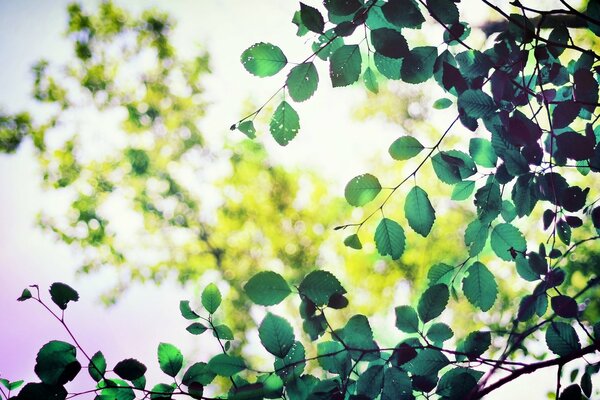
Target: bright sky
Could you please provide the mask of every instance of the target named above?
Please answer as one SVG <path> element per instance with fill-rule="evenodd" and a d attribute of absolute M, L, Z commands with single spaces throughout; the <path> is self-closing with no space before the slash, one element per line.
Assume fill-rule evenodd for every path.
<path fill-rule="evenodd" d="M 103 275 L 73 276 L 78 264 L 78 255 L 40 231 L 35 225 L 36 214 L 47 205 L 48 197 L 39 189 L 39 174 L 30 144 L 26 144 L 14 155 L 0 157 L 0 266 L 4 273 L 0 286 L 0 303 L 3 313 L 0 335 L 0 376 L 13 380 L 34 380 L 33 369 L 37 350 L 50 339 L 69 340 L 60 325 L 34 302 L 19 303 L 15 301 L 23 288 L 32 283 L 38 283 L 45 294 L 51 282 L 62 281 L 76 286 L 83 298 L 68 309 L 68 321 L 84 347 L 91 353 L 102 349 L 110 364 L 129 357 L 139 358 L 149 366 L 149 377 L 160 377 L 155 360 L 156 345 L 161 341 L 175 343 L 193 360 L 206 360 L 206 353 L 214 354 L 213 341 L 199 340 L 185 332 L 186 323 L 177 312 L 179 300 L 194 296 L 193 290 L 183 290 L 171 281 L 160 287 L 136 284 L 115 306 L 107 310 L 96 300 L 103 289 Z M 282 46 L 290 59 L 301 59 L 307 48 L 302 39 L 295 38 L 295 26 L 289 22 L 298 3 L 294 1 L 264 0 L 251 2 L 238 0 L 137 1 L 118 2 L 134 12 L 154 4 L 170 12 L 179 21 L 174 42 L 183 51 L 193 55 L 202 44 L 211 52 L 213 73 L 206 81 L 208 99 L 212 104 L 201 128 L 215 137 L 233 134 L 227 128 L 238 119 L 243 99 L 250 98 L 258 102 L 269 97 L 282 83 L 281 78 L 259 79 L 246 73 L 239 62 L 240 53 L 255 42 L 266 41 Z M 297 108 L 302 118 L 301 134 L 285 148 L 278 147 L 272 140 L 266 140 L 270 154 L 280 162 L 317 169 L 336 182 L 338 192 L 349 178 L 368 170 L 368 159 L 381 152 L 402 133 L 399 128 L 376 120 L 364 123 L 351 120 L 351 111 L 364 97 L 364 92 L 356 89 L 328 89 L 328 80 L 322 72 L 321 88 L 313 98 Z M 70 50 L 62 36 L 66 23 L 65 1 L 21 0 L 0 0 L 0 52 L 2 59 L 0 78 L 0 106 L 8 111 L 17 111 L 27 106 L 31 81 L 30 67 L 40 57 L 59 62 L 70 56 Z M 553 387 L 555 370 L 517 380 L 488 398 L 501 399 L 526 391 L 529 400 L 546 399 L 544 387 Z"/>

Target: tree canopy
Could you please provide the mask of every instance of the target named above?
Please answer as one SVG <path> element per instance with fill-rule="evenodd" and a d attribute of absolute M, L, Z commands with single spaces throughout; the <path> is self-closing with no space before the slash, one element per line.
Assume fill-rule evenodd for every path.
<path fill-rule="evenodd" d="M 595 0 L 577 8 L 562 0 L 558 9 L 516 0 L 504 9 L 487 0 L 476 1 L 501 20 L 474 27 L 466 18 L 472 3 L 447 0 L 326 0 L 316 7 L 301 2 L 291 21 L 310 46 L 307 57 L 292 63 L 279 46 L 265 41 L 249 45 L 240 57 L 242 67 L 259 78 L 282 76 L 283 84 L 272 97 L 230 127 L 253 139 L 265 129 L 283 147 L 301 135 L 301 114 L 294 110 L 328 80 L 336 90 L 361 82 L 374 95 L 394 81 L 443 93 L 429 107 L 446 122 L 443 130 L 408 131 L 391 143 L 387 152 L 397 168 L 359 174 L 344 187 L 345 207 L 324 196 L 323 184 L 314 174 L 305 176 L 270 165 L 263 149 L 251 142 L 231 144 L 231 174 L 215 182 L 226 198 L 216 209 L 218 224 L 202 216 L 201 197 L 178 182 L 177 162 L 191 155 L 214 163 L 216 157 L 195 125 L 203 110 L 199 78 L 209 70 L 206 56 L 187 62 L 178 59 L 168 40 L 169 19 L 154 12 L 132 20 L 111 3 L 103 3 L 97 16 L 85 14 L 79 6 L 71 5 L 69 24 L 78 60 L 68 74 L 101 111 L 126 108 L 127 141 L 82 165 L 77 153 L 80 138 L 70 137 L 50 151 L 48 136 L 75 104 L 44 62 L 36 65 L 35 98 L 54 104 L 56 115 L 48 122 L 36 125 L 26 113 L 2 116 L 2 150 L 13 152 L 24 137 L 31 136 L 39 151 L 48 185 L 76 188 L 77 196 L 70 206 L 78 211 L 64 227 L 44 218 L 41 222 L 65 240 L 97 249 L 90 262 L 122 264 L 131 259 L 98 210 L 103 201 L 119 191 L 143 217 L 145 232 L 158 232 L 182 279 L 197 277 L 208 268 L 218 268 L 237 290 L 225 299 L 215 284 L 206 286 L 198 300 L 181 300 L 180 311 L 192 335 L 213 335 L 222 351 L 205 361 L 187 362 L 175 344 L 159 343 L 157 361 L 168 382 L 146 386 L 146 364 L 130 358 L 109 365 L 101 350 L 91 355 L 79 345 L 63 316 L 80 295 L 64 282 L 49 287 L 53 310 L 35 285 L 23 291 L 18 301 L 37 301 L 66 328 L 72 342 L 50 341 L 39 350 L 34 370 L 40 381 L 25 384 L 15 399 L 67 399 L 85 393 L 68 393 L 66 387 L 86 365 L 96 399 L 170 398 L 287 399 L 479 399 L 523 375 L 553 366 L 558 370 L 554 399 L 597 398 L 600 342 L 599 270 L 600 201 L 600 129 L 598 125 L 600 6 Z M 368 245 L 397 269 L 415 247 L 421 262 L 429 261 L 413 303 L 393 305 L 392 318 L 375 320 L 353 311 L 353 287 L 330 271 L 315 267 L 324 231 L 343 233 L 346 261 L 369 259 Z M 272 366 L 261 368 L 244 354 L 239 327 L 226 318 L 236 312 L 230 305 L 250 302 L 266 308 L 257 324 L 258 337 Z M 117 78 L 120 61 L 150 51 L 153 63 L 138 77 L 145 89 L 139 92 L 121 91 Z M 317 189 L 308 202 L 322 202 L 317 209 L 296 209 L 292 203 L 307 180 Z M 132 279 L 159 279 L 166 260 L 153 261 L 142 269 L 130 269 Z M 110 47 L 124 31 L 135 37 L 114 60 Z M 173 229 L 194 238 L 186 243 L 166 242 L 164 233 Z M 322 230 L 301 229 L 290 221 L 289 212 L 300 221 L 321 224 Z M 2 380 L 5 399 L 25 382 Z M 447 231 L 439 226 L 444 217 L 459 214 L 457 225 Z M 268 193 L 251 192 L 252 182 L 264 179 Z M 265 262 L 275 254 L 284 266 L 270 269 Z M 571 369 L 570 381 L 562 374 L 571 361 L 587 360 Z M 227 274 L 231 264 L 242 264 L 241 277 Z M 286 308 L 298 310 L 299 319 L 284 318 Z M 176 81 L 188 90 L 186 96 L 175 93 Z M 274 253 L 253 252 L 256 244 Z M 538 341 L 544 350 L 529 350 Z M 341 212 L 348 221 L 337 225 Z M 448 252 L 428 250 L 448 246 Z M 270 111 L 265 124 L 260 117 Z"/>

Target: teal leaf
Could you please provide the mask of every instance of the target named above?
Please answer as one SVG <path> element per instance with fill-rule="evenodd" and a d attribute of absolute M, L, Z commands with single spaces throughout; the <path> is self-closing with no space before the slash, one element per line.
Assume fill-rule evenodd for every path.
<path fill-rule="evenodd" d="M 197 322 L 189 325 L 186 329 L 188 332 L 194 335 L 199 335 L 205 332 L 208 328 L 204 325 L 201 323 L 197 323 Z"/>
<path fill-rule="evenodd" d="M 435 220 L 435 212 L 429 200 L 427 193 L 418 186 L 414 186 L 407 195 L 404 206 L 404 211 L 410 227 L 416 232 L 426 238 L 430 232 Z"/>
<path fill-rule="evenodd" d="M 56 282 L 51 285 L 49 289 L 52 301 L 62 310 L 64 310 L 67 308 L 67 304 L 71 301 L 77 302 L 79 298 L 78 293 L 74 289 L 67 285 L 59 282 Z"/>
<path fill-rule="evenodd" d="M 190 302 L 186 300 L 181 300 L 179 304 L 180 312 L 183 317 L 188 320 L 194 320 L 199 318 L 199 315 L 191 309 Z"/>
<path fill-rule="evenodd" d="M 504 220 L 504 221 L 509 223 L 514 220 L 517 216 L 517 211 L 515 206 L 511 201 L 507 200 L 503 200 L 502 202 L 501 215 Z"/>
<path fill-rule="evenodd" d="M 453 101 L 447 98 L 440 98 L 433 103 L 433 108 L 436 109 L 440 110 L 449 108 L 453 103 Z"/>
<path fill-rule="evenodd" d="M 270 133 L 279 145 L 286 146 L 297 134 L 300 128 L 300 123 L 298 114 L 290 104 L 283 100 L 276 109 L 270 121 Z"/>
<path fill-rule="evenodd" d="M 220 376 L 230 377 L 243 370 L 246 369 L 246 365 L 244 361 L 241 357 L 226 355 L 228 354 L 218 354 L 209 361 L 208 366 L 211 372 Z"/>
<path fill-rule="evenodd" d="M 358 250 L 362 249 L 362 244 L 357 234 L 352 234 L 345 238 L 343 243 L 348 247 Z"/>
<path fill-rule="evenodd" d="M 561 322 L 552 322 L 547 328 L 545 337 L 548 348 L 555 354 L 559 356 L 567 356 L 572 353 L 581 349 L 581 345 L 578 337 L 573 327 L 567 323 Z"/>
<path fill-rule="evenodd" d="M 498 293 L 498 287 L 495 279 L 493 275 L 485 265 L 479 262 L 475 262 L 468 268 L 466 277 L 463 280 L 463 292 L 471 304 L 479 308 L 483 311 L 488 311 L 493 305 Z"/>
<path fill-rule="evenodd" d="M 457 7 L 455 3 L 451 0 L 427 0 L 428 9 L 433 16 L 442 23 L 450 25 L 459 22 L 459 12 Z"/>
<path fill-rule="evenodd" d="M 486 118 L 491 116 L 498 108 L 492 98 L 481 90 L 473 90 L 469 89 L 460 94 L 458 98 L 458 107 L 464 111 L 471 118 L 477 119 L 478 118 Z"/>
<path fill-rule="evenodd" d="M 324 21 L 323 17 L 319 11 L 315 8 L 307 5 L 303 3 L 300 3 L 300 15 L 302 23 L 307 29 L 316 33 L 323 33 L 324 25 Z"/>
<path fill-rule="evenodd" d="M 244 286 L 244 290 L 250 299 L 256 304 L 265 306 L 269 306 L 277 304 L 284 300 L 291 292 L 290 287 L 282 276 L 272 271 L 262 271 L 253 276 Z"/>
<path fill-rule="evenodd" d="M 237 128 L 240 132 L 244 133 L 248 138 L 252 139 L 256 138 L 256 130 L 254 126 L 253 121 L 248 120 L 240 123 Z"/>
<path fill-rule="evenodd" d="M 414 0 L 390 0 L 381 7 L 383 14 L 388 21 L 398 28 L 419 28 L 425 20 L 417 4 Z"/>
<path fill-rule="evenodd" d="M 360 78 L 362 59 L 359 46 L 357 45 L 344 45 L 338 49 L 330 56 L 330 75 L 333 87 L 347 86 L 354 83 Z"/>
<path fill-rule="evenodd" d="M 457 201 L 465 200 L 469 198 L 473 192 L 475 187 L 475 181 L 466 180 L 457 183 L 454 187 L 451 195 L 451 199 Z"/>
<path fill-rule="evenodd" d="M 434 64 L 438 55 L 436 47 L 428 46 L 423 47 L 416 47 L 410 50 L 409 54 L 404 58 L 401 68 L 401 74 L 402 80 L 408 83 L 415 84 L 423 83 L 432 77 L 433 75 Z"/>
<path fill-rule="evenodd" d="M 477 170 L 473 160 L 465 153 L 455 150 L 451 150 L 449 151 L 442 151 L 432 157 L 431 161 L 435 174 L 441 182 L 448 184 L 455 184 L 473 175 Z"/>
<path fill-rule="evenodd" d="M 43 383 L 49 385 L 63 385 L 69 381 L 73 380 L 77 375 L 81 369 L 81 365 L 76 358 L 76 348 L 71 344 L 61 341 L 51 341 L 42 346 L 37 355 L 34 371 Z"/>
<path fill-rule="evenodd" d="M 377 350 L 377 346 L 373 339 L 373 334 L 372 329 L 367 318 L 363 315 L 358 314 L 351 317 L 340 332 L 340 335 L 344 343 L 350 348 L 367 351 L 372 351 Z M 358 359 L 360 358 L 364 360 L 366 358 L 364 354 L 358 353 L 358 357 L 352 357 Z"/>
<path fill-rule="evenodd" d="M 171 344 L 165 343 L 160 343 L 157 350 L 159 365 L 161 370 L 166 374 L 172 377 L 174 377 L 178 374 L 182 367 L 183 363 L 183 356 L 178 348 Z"/>
<path fill-rule="evenodd" d="M 324 342 L 317 343 L 317 355 L 320 356 L 318 360 L 319 364 L 325 371 L 337 374 L 342 374 L 350 370 L 350 365 L 351 361 L 349 353 L 340 342 L 333 341 L 328 341 Z"/>
<path fill-rule="evenodd" d="M 457 350 L 466 353 L 468 358 L 471 360 L 473 360 L 482 355 L 491 345 L 491 333 L 488 331 L 478 331 L 476 332 L 471 332 L 464 341 L 458 346 Z"/>
<path fill-rule="evenodd" d="M 396 222 L 387 218 L 383 218 L 379 223 L 376 229 L 374 237 L 376 248 L 381 256 L 390 255 L 394 261 L 395 260 L 399 259 L 403 254 L 405 247 L 405 234 L 403 228 Z"/>
<path fill-rule="evenodd" d="M 449 288 L 444 284 L 438 284 L 431 286 L 424 291 L 420 298 L 417 308 L 420 319 L 425 323 L 439 316 L 447 306 L 449 299 Z"/>
<path fill-rule="evenodd" d="M 414 398 L 412 392 L 412 383 L 407 373 L 399 368 L 392 367 L 386 369 L 384 375 L 384 383 L 381 400 L 410 400 Z"/>
<path fill-rule="evenodd" d="M 411 136 L 402 136 L 394 141 L 389 148 L 388 152 L 393 159 L 398 160 L 406 160 L 411 158 L 419 154 L 425 147 L 415 138 Z"/>
<path fill-rule="evenodd" d="M 220 340 L 233 340 L 234 338 L 233 333 L 230 328 L 226 325 L 222 324 L 218 325 L 215 325 L 213 331 L 213 336 Z"/>
<path fill-rule="evenodd" d="M 243 52 L 241 56 L 241 61 L 245 69 L 250 73 L 259 77 L 268 77 L 276 74 L 287 65 L 287 59 L 281 49 L 273 44 L 260 42 L 255 44 Z"/>
<path fill-rule="evenodd" d="M 280 358 L 285 357 L 294 343 L 295 339 L 292 327 L 287 320 L 268 312 L 258 329 L 260 339 L 262 344 L 268 352 Z"/>
<path fill-rule="evenodd" d="M 475 163 L 483 167 L 492 168 L 496 167 L 497 160 L 498 158 L 492 145 L 490 141 L 482 138 L 472 138 L 469 143 L 469 153 L 473 159 Z"/>
<path fill-rule="evenodd" d="M 113 372 L 121 378 L 125 380 L 133 381 L 142 377 L 145 373 L 147 369 L 145 365 L 135 359 L 130 358 L 121 361 L 117 363 L 113 369 Z"/>
<path fill-rule="evenodd" d="M 417 333 L 419 330 L 419 322 L 417 314 L 413 307 L 406 306 L 399 306 L 395 308 L 396 320 L 396 327 L 400 330 L 407 333 Z"/>
<path fill-rule="evenodd" d="M 290 96 L 294 101 L 299 102 L 307 100 L 314 94 L 317 89 L 319 80 L 318 74 L 314 63 L 310 62 L 306 62 L 295 66 L 289 73 L 287 77 L 286 84 Z"/>
<path fill-rule="evenodd" d="M 444 341 L 448 340 L 453 337 L 453 332 L 451 328 L 447 325 L 443 323 L 433 323 L 429 328 L 426 335 L 428 339 L 435 343 L 436 345 L 440 346 Z"/>
<path fill-rule="evenodd" d="M 369 67 L 367 67 L 363 75 L 363 78 L 365 86 L 368 90 L 375 94 L 379 93 L 379 87 L 378 83 L 377 78 L 374 71 Z"/>
<path fill-rule="evenodd" d="M 217 286 L 213 283 L 211 283 L 204 289 L 201 296 L 201 300 L 202 304 L 207 311 L 212 314 L 216 311 L 221 303 L 222 298 L 219 290 Z"/>
<path fill-rule="evenodd" d="M 214 379 L 216 375 L 212 372 L 207 364 L 203 362 L 198 362 L 190 366 L 185 373 L 182 379 L 182 383 L 186 386 L 190 386 L 194 384 L 198 384 L 204 386 L 210 384 Z"/>
<path fill-rule="evenodd" d="M 384 382 L 384 366 L 380 364 L 375 364 L 368 367 L 364 372 L 359 375 L 357 382 L 357 394 L 360 395 L 365 396 L 370 399 L 376 398 L 382 390 Z"/>
<path fill-rule="evenodd" d="M 355 207 L 363 206 L 373 200 L 378 195 L 382 188 L 380 183 L 376 176 L 367 173 L 355 177 L 349 181 L 345 188 L 345 192 L 344 192 L 346 200 L 349 204 Z"/>
<path fill-rule="evenodd" d="M 520 231 L 512 225 L 508 223 L 502 223 L 495 226 L 491 234 L 491 247 L 497 256 L 506 261 L 513 261 L 518 253 L 524 253 L 526 250 L 526 242 Z"/>
<path fill-rule="evenodd" d="M 152 387 L 150 397 L 151 400 L 171 400 L 172 398 L 171 394 L 175 391 L 175 386 L 163 383 L 159 383 Z"/>
<path fill-rule="evenodd" d="M 474 203 L 477 208 L 477 215 L 479 220 L 484 224 L 488 224 L 497 218 L 501 211 L 502 205 L 502 198 L 499 184 L 495 181 L 490 181 L 485 185 L 478 189 L 475 194 Z"/>
<path fill-rule="evenodd" d="M 88 367 L 88 371 L 90 375 L 94 381 L 98 382 L 102 380 L 104 375 L 106 372 L 106 366 L 107 366 L 105 358 L 101 351 L 97 351 L 92 357 Z"/>
<path fill-rule="evenodd" d="M 415 375 L 423 376 L 436 374 L 443 368 L 449 364 L 448 358 L 440 351 L 433 349 L 424 349 L 418 352 L 417 356 L 402 367 L 409 372 Z"/>
<path fill-rule="evenodd" d="M 285 381 L 302 376 L 305 366 L 305 349 L 301 342 L 296 340 L 284 358 L 276 358 L 274 364 L 274 369 L 279 376 Z"/>
<path fill-rule="evenodd" d="M 489 234 L 489 228 L 487 223 L 482 223 L 479 219 L 475 219 L 467 226 L 464 237 L 465 245 L 469 247 L 469 256 L 473 257 L 479 254 L 484 248 L 488 238 Z"/>
<path fill-rule="evenodd" d="M 345 294 L 346 290 L 341 285 L 337 278 L 332 274 L 326 271 L 313 271 L 304 278 L 299 287 L 299 293 L 305 296 L 317 306 L 321 306 L 326 305 L 334 294 Z"/>
<path fill-rule="evenodd" d="M 401 69 L 402 59 L 398 59 L 387 57 L 379 53 L 375 53 L 373 59 L 374 57 L 374 62 L 377 69 L 382 75 L 389 79 L 394 80 L 399 80 L 401 77 Z"/>
<path fill-rule="evenodd" d="M 377 53 L 389 58 L 396 59 L 403 58 L 409 54 L 409 50 L 407 42 L 403 35 L 398 31 L 394 29 L 384 28 L 371 30 L 371 42 Z"/>
<path fill-rule="evenodd" d="M 455 268 L 449 265 L 443 263 L 439 263 L 432 266 L 429 270 L 427 275 L 428 281 L 428 285 L 432 286 L 439 283 L 443 283 L 449 285 L 452 279 Z"/>

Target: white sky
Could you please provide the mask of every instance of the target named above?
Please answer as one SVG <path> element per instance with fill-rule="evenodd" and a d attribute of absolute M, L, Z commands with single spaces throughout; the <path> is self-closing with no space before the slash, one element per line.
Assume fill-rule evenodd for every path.
<path fill-rule="evenodd" d="M 185 331 L 186 322 L 178 314 L 179 299 L 194 297 L 192 290 L 184 291 L 171 281 L 160 287 L 136 284 L 114 307 L 106 310 L 96 300 L 103 289 L 102 274 L 78 277 L 73 274 L 78 264 L 78 257 L 65 246 L 52 240 L 35 227 L 35 217 L 49 199 L 39 190 L 39 177 L 31 146 L 25 145 L 13 156 L 0 156 L 0 266 L 4 272 L 0 285 L 0 303 L 3 315 L 0 331 L 0 377 L 34 380 L 33 369 L 37 350 L 50 339 L 68 339 L 57 322 L 33 302 L 17 303 L 15 299 L 27 284 L 38 283 L 46 295 L 50 282 L 63 281 L 75 286 L 83 297 L 68 310 L 68 321 L 90 354 L 101 348 L 111 365 L 126 357 L 138 358 L 149 366 L 149 377 L 160 376 L 155 360 L 156 345 L 162 341 L 176 343 L 189 358 L 206 361 L 206 353 L 215 351 L 209 338 L 199 340 Z M 290 21 L 298 3 L 290 0 L 263 0 L 257 1 L 215 0 L 137 1 L 118 2 L 134 12 L 153 4 L 171 12 L 178 22 L 175 40 L 178 47 L 193 54 L 201 43 L 211 52 L 213 73 L 206 81 L 208 99 L 212 104 L 201 128 L 214 136 L 235 134 L 227 128 L 239 118 L 241 102 L 249 97 L 258 102 L 269 97 L 281 84 L 283 78 L 260 79 L 247 74 L 239 62 L 240 53 L 255 42 L 267 41 L 281 46 L 291 60 L 299 60 L 307 53 L 304 39 L 295 37 L 295 27 Z M 351 119 L 352 108 L 364 98 L 364 92 L 354 89 L 330 89 L 328 79 L 323 70 L 320 89 L 312 99 L 298 107 L 302 126 L 299 136 L 283 149 L 265 136 L 269 153 L 280 162 L 317 169 L 335 182 L 339 192 L 348 179 L 368 170 L 368 159 L 386 150 L 389 143 L 402 134 L 400 128 L 375 120 L 361 124 Z M 0 78 L 0 106 L 9 111 L 17 111 L 27 106 L 31 80 L 30 65 L 41 57 L 58 62 L 70 56 L 70 49 L 61 36 L 66 24 L 65 1 L 21 0 L 0 0 L 0 52 L 2 59 Z M 546 399 L 544 388 L 553 388 L 555 370 L 545 370 L 538 374 L 521 378 L 487 398 L 500 399 L 527 394 L 529 400 Z"/>

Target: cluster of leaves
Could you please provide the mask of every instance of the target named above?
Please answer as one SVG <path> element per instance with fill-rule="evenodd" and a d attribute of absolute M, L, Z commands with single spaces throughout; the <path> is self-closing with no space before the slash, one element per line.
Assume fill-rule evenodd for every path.
<path fill-rule="evenodd" d="M 559 357 L 543 362 L 528 364 L 486 357 L 496 333 L 486 330 L 474 331 L 462 338 L 454 338 L 453 330 L 438 319 L 448 306 L 450 295 L 447 283 L 440 283 L 440 277 L 431 277 L 429 286 L 422 294 L 415 308 L 407 305 L 395 307 L 395 325 L 401 337 L 397 345 L 388 348 L 378 345 L 368 318 L 360 314 L 350 316 L 343 327 L 334 330 L 325 314 L 347 307 L 346 291 L 335 276 L 327 271 L 315 270 L 306 275 L 296 287 L 292 287 L 281 275 L 270 271 L 259 272 L 244 285 L 245 294 L 256 304 L 267 307 L 279 304 L 294 292 L 298 295 L 302 329 L 317 352 L 311 357 L 289 321 L 268 311 L 258 326 L 258 336 L 263 347 L 273 357 L 272 370 L 258 371 L 232 349 L 233 333 L 227 325 L 218 322 L 217 314 L 223 298 L 216 284 L 207 285 L 201 295 L 202 312 L 195 310 L 187 299 L 180 302 L 180 314 L 192 323 L 186 328 L 192 335 L 200 335 L 210 330 L 223 351 L 204 362 L 186 363 L 180 350 L 172 344 L 160 343 L 157 350 L 158 363 L 162 372 L 172 379 L 172 383 L 158 383 L 148 390 L 145 375 L 147 368 L 142 362 L 132 358 L 121 360 L 110 369 L 102 352 L 98 351 L 90 357 L 79 344 L 64 321 L 64 311 L 69 303 L 79 299 L 77 292 L 64 283 L 54 283 L 50 288 L 51 299 L 61 310 L 60 315 L 49 308 L 40 297 L 38 286 L 34 286 L 35 296 L 29 288 L 24 290 L 18 301 L 34 299 L 47 309 L 67 330 L 75 345 L 62 341 L 50 341 L 39 350 L 34 370 L 40 381 L 25 384 L 16 397 L 9 397 L 11 390 L 17 389 L 23 382 L 1 381 L 10 392 L 4 399 L 32 400 L 72 398 L 94 392 L 97 400 L 133 400 L 139 392 L 146 398 L 166 400 L 178 396 L 200 399 L 210 399 L 204 395 L 205 387 L 213 384 L 213 391 L 228 385 L 220 399 L 264 399 L 277 398 L 321 400 L 336 399 L 414 399 L 419 394 L 450 400 L 480 398 L 495 388 L 493 384 L 488 386 L 482 376 L 499 367 L 516 377 L 528 370 L 564 364 L 574 359 L 598 350 L 600 342 L 600 323 L 595 324 L 592 332 L 583 344 L 570 324 L 554 317 L 576 318 L 577 307 L 555 296 L 552 303 L 556 314 L 548 320 L 549 327 L 545 338 L 548 349 Z M 466 296 L 486 310 L 495 296 L 488 294 L 496 288 L 485 287 L 485 265 L 474 263 L 468 278 L 464 282 Z M 96 384 L 95 388 L 82 392 L 68 393 L 65 386 L 82 371 L 82 363 L 77 357 L 79 351 L 86 359 L 87 371 Z M 598 373 L 600 365 L 589 365 L 585 370 L 578 385 L 572 385 L 563 392 L 572 396 L 575 390 L 590 397 L 593 392 L 592 376 Z M 220 381 L 216 377 L 228 378 L 230 384 Z M 444 344 L 456 342 L 455 350 Z"/>

